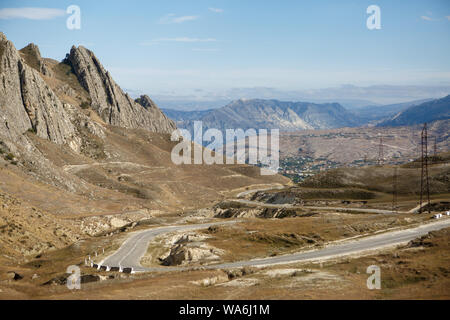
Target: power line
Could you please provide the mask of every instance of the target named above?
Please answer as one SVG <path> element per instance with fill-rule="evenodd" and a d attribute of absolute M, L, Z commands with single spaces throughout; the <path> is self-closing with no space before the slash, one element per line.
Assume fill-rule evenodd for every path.
<path fill-rule="evenodd" d="M 380 166 L 384 164 L 384 155 L 383 144 L 382 137 L 380 137 L 379 147 L 378 154 L 378 165 L 380 165 Z"/>
<path fill-rule="evenodd" d="M 392 207 L 392 211 L 396 213 L 397 213 L 398 205 L 397 199 L 398 191 L 398 182 L 397 167 L 394 167 L 393 182 L 393 192 Z"/>
<path fill-rule="evenodd" d="M 435 135 L 434 137 L 434 148 L 433 161 L 431 162 L 436 163 L 438 162 L 437 151 L 437 139 Z"/>
<path fill-rule="evenodd" d="M 437 157 L 437 139 L 435 135 L 434 138 L 434 157 Z"/>
<path fill-rule="evenodd" d="M 423 212 L 422 208 L 423 198 L 426 194 L 427 198 L 428 213 L 431 213 L 429 185 L 428 166 L 428 140 L 427 127 L 427 123 L 425 123 L 422 130 L 421 137 L 421 183 L 420 200 L 419 213 Z"/>

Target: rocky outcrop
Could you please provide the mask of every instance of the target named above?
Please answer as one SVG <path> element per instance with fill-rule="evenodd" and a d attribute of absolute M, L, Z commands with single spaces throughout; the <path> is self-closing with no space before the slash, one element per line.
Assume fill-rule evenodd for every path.
<path fill-rule="evenodd" d="M 24 65 L 20 60 L 18 65 L 19 69 L 20 84 L 23 105 L 31 122 L 32 129 L 38 136 L 59 144 L 68 143 L 70 139 L 74 137 L 75 130 L 62 103 L 48 85 L 43 81 L 38 72 Z"/>
<path fill-rule="evenodd" d="M 5 38 L 4 34 L 0 34 L 0 135 L 14 142 L 25 132 L 29 130 L 33 131 L 40 137 L 59 144 L 67 143 L 72 140 L 75 132 L 73 124 L 71 123 L 62 103 L 51 89 L 40 76 L 39 72 L 25 63 L 12 43 Z"/>
<path fill-rule="evenodd" d="M 6 36 L 2 33 L 0 33 L 0 135 L 6 137 L 11 138 L 21 134 L 32 127 L 30 120 L 23 105 L 20 87 L 21 83 L 19 68 L 19 62 L 21 59 L 12 43 L 6 39 Z"/>
<path fill-rule="evenodd" d="M 67 58 L 67 62 L 71 65 L 79 81 L 89 94 L 91 101 L 91 106 L 100 116 L 104 121 L 112 125 L 128 128 L 143 128 L 155 132 L 166 133 L 170 133 L 176 128 L 174 122 L 165 116 L 154 103 L 150 103 L 151 107 L 144 107 L 133 100 L 118 86 L 112 78 L 109 72 L 105 70 L 101 63 L 91 51 L 81 46 L 77 48 L 73 46 Z"/>
<path fill-rule="evenodd" d="M 156 109 L 157 107 L 157 105 L 152 101 L 148 95 L 141 95 L 139 99 L 138 97 L 135 101 L 137 103 L 144 107 L 144 108 L 148 110 L 149 109 Z"/>
<path fill-rule="evenodd" d="M 51 70 L 47 65 L 44 60 L 41 56 L 40 51 L 37 45 L 31 43 L 19 51 L 21 55 L 29 66 L 33 68 L 44 75 L 48 76 L 52 76 L 52 74 Z"/>
<path fill-rule="evenodd" d="M 168 256 L 162 259 L 162 264 L 167 266 L 184 265 L 195 263 L 205 263 L 220 260 L 220 255 L 224 254 L 224 251 L 213 247 L 201 242 L 190 242 L 188 243 L 182 243 L 178 244 L 172 248 Z"/>
<path fill-rule="evenodd" d="M 223 250 L 214 247 L 204 242 L 210 236 L 196 233 L 189 233 L 176 236 L 173 244 L 167 256 L 159 258 L 163 265 L 171 266 L 192 264 L 199 263 L 201 264 L 219 260 L 220 256 L 224 254 Z"/>

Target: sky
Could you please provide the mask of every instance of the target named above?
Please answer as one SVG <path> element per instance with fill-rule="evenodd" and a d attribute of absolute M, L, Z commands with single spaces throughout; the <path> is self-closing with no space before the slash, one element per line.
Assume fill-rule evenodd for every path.
<path fill-rule="evenodd" d="M 131 92 L 142 92 L 162 96 L 212 95 L 234 89 L 259 87 L 290 91 L 295 90 L 316 90 L 322 88 L 348 86 L 450 86 L 450 0 L 390 0 L 270 1 L 237 0 L 217 1 L 196 0 L 137 1 L 91 1 L 42 1 L 2 0 L 0 4 L 0 28 L 18 49 L 32 42 L 38 45 L 43 56 L 61 60 L 73 45 L 83 45 L 92 50 L 121 86 Z M 370 15 L 366 11 L 370 5 L 378 5 L 381 13 L 381 29 L 369 30 L 365 22 Z M 67 29 L 66 21 L 70 15 L 65 12 L 70 5 L 80 6 L 81 29 Z"/>

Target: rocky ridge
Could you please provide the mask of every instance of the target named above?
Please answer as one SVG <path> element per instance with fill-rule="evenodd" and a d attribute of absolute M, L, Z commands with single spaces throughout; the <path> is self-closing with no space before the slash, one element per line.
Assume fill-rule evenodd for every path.
<path fill-rule="evenodd" d="M 141 105 L 135 101 L 118 86 L 112 78 L 109 72 L 105 70 L 100 62 L 93 52 L 81 46 L 77 48 L 73 46 L 66 60 L 71 66 L 79 81 L 85 90 L 89 93 L 92 109 L 96 111 L 104 121 L 111 125 L 129 128 L 143 128 L 154 132 L 169 133 L 176 129 L 174 122 L 166 117 L 152 101 L 147 97 L 145 100 L 147 104 Z"/>

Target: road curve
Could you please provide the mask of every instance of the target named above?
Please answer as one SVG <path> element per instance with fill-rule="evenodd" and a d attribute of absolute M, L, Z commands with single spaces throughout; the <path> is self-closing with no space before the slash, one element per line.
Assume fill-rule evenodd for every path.
<path fill-rule="evenodd" d="M 437 221 L 412 228 L 389 232 L 354 240 L 343 242 L 335 242 L 321 249 L 314 250 L 272 257 L 204 266 L 204 268 L 211 269 L 221 269 L 236 268 L 248 266 L 265 266 L 279 264 L 285 264 L 326 259 L 355 254 L 367 251 L 381 249 L 385 247 L 402 244 L 424 235 L 431 231 L 439 230 L 445 228 L 450 227 L 450 218 L 444 218 L 441 220 Z M 192 225 L 162 227 L 138 232 L 134 233 L 114 254 L 110 256 L 100 263 L 100 265 L 115 267 L 132 267 L 136 272 L 167 271 L 176 271 L 190 269 L 186 267 L 161 267 L 147 268 L 140 265 L 140 260 L 145 253 L 149 243 L 152 239 L 159 235 L 167 232 L 192 230 L 206 228 L 213 225 L 232 223 L 237 221 L 230 221 L 222 223 L 212 223 Z"/>
<path fill-rule="evenodd" d="M 133 232 L 130 236 L 115 253 L 109 256 L 99 263 L 99 265 L 114 267 L 132 267 L 137 271 L 144 271 L 148 269 L 140 266 L 140 261 L 146 252 L 148 247 L 149 242 L 157 236 L 166 233 L 180 231 L 186 231 L 200 229 L 204 229 L 216 225 L 221 225 L 235 223 L 238 221 L 228 221 L 224 222 L 208 223 L 203 224 L 189 225 L 183 225 L 159 227 L 137 232 Z"/>

